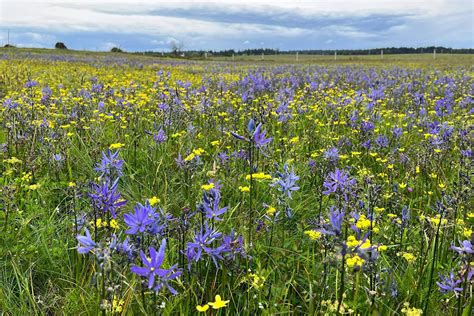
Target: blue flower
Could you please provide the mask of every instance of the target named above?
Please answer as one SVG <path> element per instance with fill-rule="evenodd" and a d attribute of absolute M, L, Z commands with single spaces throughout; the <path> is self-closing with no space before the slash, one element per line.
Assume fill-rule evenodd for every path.
<path fill-rule="evenodd" d="M 118 176 L 118 177 L 122 176 L 122 169 L 124 162 L 123 160 L 118 158 L 119 151 L 111 152 L 109 148 L 107 151 L 102 151 L 102 159 L 100 163 L 93 169 L 101 173 L 101 177 L 105 176 L 109 177 Z"/>
<path fill-rule="evenodd" d="M 453 271 L 452 270 L 449 274 L 445 276 L 441 274 L 439 274 L 440 279 L 439 283 L 438 281 L 436 282 L 442 294 L 443 293 L 447 293 L 452 291 L 456 293 L 457 294 L 462 292 L 463 288 L 458 286 L 462 284 L 462 280 L 461 279 L 455 280 Z"/>
<path fill-rule="evenodd" d="M 223 219 L 219 218 L 219 216 L 225 213 L 228 209 L 228 207 L 220 208 L 219 206 L 220 198 L 220 194 L 218 190 L 213 189 L 209 191 L 209 195 L 205 192 L 203 193 L 203 197 L 202 210 L 205 214 L 207 219 L 215 219 L 216 221 L 220 221 Z"/>
<path fill-rule="evenodd" d="M 200 232 L 196 234 L 192 242 L 188 242 L 187 245 L 186 253 L 189 261 L 193 261 L 196 262 L 202 259 L 203 253 L 208 255 L 213 261 L 216 267 L 218 267 L 218 260 L 223 260 L 222 254 L 225 250 L 225 246 L 222 245 L 216 248 L 212 248 L 212 243 L 222 236 L 222 234 L 213 229 L 209 228 L 207 223 L 205 223 L 205 226 L 200 228 Z"/>
<path fill-rule="evenodd" d="M 292 192 L 300 189 L 300 187 L 296 185 L 296 181 L 300 180 L 299 176 L 295 175 L 293 170 L 289 172 L 288 167 L 285 163 L 284 167 L 284 171 L 283 173 L 277 172 L 278 178 L 277 182 L 273 183 L 272 186 L 278 185 L 278 190 L 282 192 L 285 196 L 286 194 L 291 200 L 291 194 Z"/>
<path fill-rule="evenodd" d="M 163 239 L 158 252 L 156 250 L 154 247 L 149 247 L 150 258 L 147 258 L 144 252 L 140 250 L 140 256 L 142 260 L 144 267 L 133 265 L 131 268 L 131 272 L 144 277 L 148 278 L 148 289 L 154 288 L 152 289 L 157 292 L 161 290 L 165 285 L 173 295 L 178 294 L 176 290 L 170 286 L 168 282 L 180 276 L 182 272 L 180 270 L 174 271 L 176 268 L 176 264 L 169 269 L 161 269 L 165 257 L 166 239 Z"/>
<path fill-rule="evenodd" d="M 259 124 L 258 124 L 253 134 L 253 136 L 252 138 L 257 148 L 258 147 L 262 147 L 266 145 L 272 141 L 272 138 L 265 138 L 266 136 L 266 131 L 264 130 L 263 132 L 261 131 L 262 127 L 262 123 L 261 123 Z"/>
<path fill-rule="evenodd" d="M 91 251 L 92 249 L 96 247 L 96 244 L 92 239 L 89 231 L 86 227 L 85 232 L 85 236 L 76 235 L 76 239 L 78 240 L 79 244 L 77 251 L 81 254 L 85 254 Z"/>
<path fill-rule="evenodd" d="M 93 183 L 93 188 L 94 192 L 89 195 L 92 200 L 95 207 L 103 212 L 103 213 L 110 212 L 113 218 L 117 218 L 116 217 L 117 210 L 121 207 L 126 204 L 126 200 L 121 200 L 121 194 L 117 193 L 118 181 L 118 177 L 111 185 L 109 181 L 105 181 L 100 185 Z"/>
<path fill-rule="evenodd" d="M 471 242 L 468 240 L 463 240 L 465 241 L 460 241 L 460 247 L 456 247 L 453 243 L 450 248 L 460 254 L 473 254 L 474 252 Z"/>
<path fill-rule="evenodd" d="M 334 172 L 329 173 L 324 182 L 323 185 L 326 189 L 323 193 L 324 195 L 328 195 L 332 193 L 342 194 L 346 196 L 350 189 L 355 185 L 356 181 L 355 179 L 349 177 L 345 170 L 341 170 L 336 168 Z"/>
<path fill-rule="evenodd" d="M 135 206 L 134 210 L 134 214 L 130 213 L 124 214 L 124 221 L 130 228 L 124 232 L 127 234 L 135 234 L 138 232 L 142 233 L 146 231 L 148 227 L 154 223 L 154 207 L 153 209 L 147 199 L 145 206 L 139 203 Z"/>
<path fill-rule="evenodd" d="M 155 143 L 157 144 L 164 143 L 162 142 L 166 141 L 167 137 L 163 129 L 160 129 L 157 134 L 154 134 L 153 137 Z"/>

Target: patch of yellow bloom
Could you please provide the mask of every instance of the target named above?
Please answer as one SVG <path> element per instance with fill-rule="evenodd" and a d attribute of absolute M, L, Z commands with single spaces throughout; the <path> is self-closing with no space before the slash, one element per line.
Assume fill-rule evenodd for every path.
<path fill-rule="evenodd" d="M 401 312 L 408 316 L 419 316 L 423 314 L 422 309 L 418 309 L 414 307 L 410 307 L 408 302 L 403 303 L 404 307 L 401 311 L 403 311 Z"/>
<path fill-rule="evenodd" d="M 160 202 L 160 199 L 158 197 L 154 196 L 148 200 L 150 205 L 153 206 L 154 206 Z"/>
<path fill-rule="evenodd" d="M 22 161 L 15 157 L 11 157 L 11 158 L 3 160 L 5 163 L 12 164 L 21 164 L 22 162 Z"/>
<path fill-rule="evenodd" d="M 255 180 L 271 180 L 272 178 L 272 176 L 268 174 L 262 173 L 264 172 L 260 172 L 258 173 L 253 173 L 252 175 L 248 175 L 246 176 L 246 180 L 250 180 L 251 178 Z"/>
<path fill-rule="evenodd" d="M 322 233 L 318 231 L 312 230 L 308 230 L 303 233 L 308 236 L 311 240 L 317 240 L 321 237 Z"/>
<path fill-rule="evenodd" d="M 346 263 L 349 268 L 358 267 L 362 266 L 365 261 L 365 260 L 361 258 L 357 255 L 357 254 L 353 256 L 346 259 Z"/>
<path fill-rule="evenodd" d="M 368 219 L 367 219 L 365 215 L 361 215 L 359 219 L 356 224 L 356 226 L 358 229 L 365 230 L 371 227 L 371 221 Z"/>
<path fill-rule="evenodd" d="M 198 312 L 205 312 L 209 309 L 209 305 L 207 304 L 203 305 L 197 305 L 196 308 Z"/>
<path fill-rule="evenodd" d="M 397 255 L 401 255 L 408 263 L 413 263 L 416 259 L 416 258 L 413 254 L 405 252 L 400 253 Z"/>
<path fill-rule="evenodd" d="M 208 191 L 214 188 L 215 187 L 214 183 L 210 182 L 212 183 L 202 185 L 201 188 L 206 191 Z"/>
<path fill-rule="evenodd" d="M 262 288 L 266 279 L 265 278 L 265 277 L 257 275 L 258 274 L 249 274 L 249 279 L 251 287 L 258 289 Z"/>
<path fill-rule="evenodd" d="M 268 205 L 267 207 L 266 214 L 269 216 L 273 216 L 275 214 L 276 210 L 277 209 L 272 206 Z"/>
<path fill-rule="evenodd" d="M 219 309 L 225 307 L 226 307 L 229 302 L 229 300 L 225 300 L 225 301 L 222 300 L 220 295 L 216 295 L 215 298 L 215 302 L 209 302 L 208 304 L 214 308 L 212 309 Z"/>
<path fill-rule="evenodd" d="M 126 145 L 122 143 L 114 143 L 110 145 L 109 148 L 111 150 L 123 148 Z"/>
<path fill-rule="evenodd" d="M 250 192 L 250 187 L 246 186 L 240 186 L 238 187 L 241 192 L 245 193 Z"/>

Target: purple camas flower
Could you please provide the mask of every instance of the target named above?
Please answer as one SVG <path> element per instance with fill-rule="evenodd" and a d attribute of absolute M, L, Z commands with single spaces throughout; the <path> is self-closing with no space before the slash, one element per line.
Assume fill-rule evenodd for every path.
<path fill-rule="evenodd" d="M 260 123 L 256 128 L 253 134 L 253 136 L 252 138 L 257 148 L 258 147 L 262 147 L 266 145 L 272 141 L 272 138 L 266 138 L 266 131 L 261 131 L 262 127 L 262 123 Z"/>
<path fill-rule="evenodd" d="M 130 213 L 124 214 L 124 221 L 130 228 L 124 233 L 129 234 L 135 234 L 138 232 L 142 233 L 146 231 L 148 227 L 154 223 L 154 213 L 155 209 L 151 207 L 148 199 L 144 205 L 138 203 L 134 209 L 134 213 Z"/>
<path fill-rule="evenodd" d="M 321 233 L 331 235 L 336 235 L 336 236 L 340 235 L 340 234 L 342 230 L 342 224 L 344 220 L 345 214 L 345 212 L 341 211 L 335 207 L 331 205 L 329 212 L 329 224 L 325 223 L 321 226 L 323 227 L 317 230 L 321 232 Z"/>
<path fill-rule="evenodd" d="M 85 254 L 89 252 L 94 248 L 96 247 L 96 243 L 92 240 L 91 235 L 88 229 L 86 227 L 85 232 L 85 236 L 76 235 L 76 239 L 78 240 L 79 244 L 77 251 L 81 254 Z"/>
<path fill-rule="evenodd" d="M 378 135 L 378 136 L 375 141 L 375 142 L 379 148 L 383 148 L 388 147 L 388 138 L 384 135 Z"/>
<path fill-rule="evenodd" d="M 25 84 L 25 88 L 31 88 L 39 85 L 38 81 L 34 80 L 28 80 Z"/>
<path fill-rule="evenodd" d="M 327 159 L 332 162 L 337 162 L 339 159 L 339 152 L 338 148 L 334 147 L 332 147 L 328 149 L 323 153 L 323 157 L 326 159 Z"/>
<path fill-rule="evenodd" d="M 126 200 L 121 200 L 121 194 L 117 192 L 118 183 L 119 179 L 118 178 L 111 184 L 107 181 L 103 181 L 101 185 L 94 183 L 92 184 L 94 192 L 88 195 L 92 200 L 95 207 L 104 213 L 110 212 L 112 217 L 115 218 L 117 213 L 118 209 L 126 204 Z"/>
<path fill-rule="evenodd" d="M 157 134 L 154 134 L 153 137 L 155 143 L 157 144 L 164 143 L 162 142 L 166 141 L 167 137 L 163 129 L 160 129 Z"/>
<path fill-rule="evenodd" d="M 473 254 L 474 252 L 473 248 L 472 247 L 471 241 L 467 240 L 463 240 L 465 241 L 460 241 L 460 246 L 458 247 L 454 246 L 454 244 L 451 245 L 450 249 L 451 249 L 459 253 L 460 254 Z"/>
<path fill-rule="evenodd" d="M 232 229 L 230 233 L 227 235 L 223 235 L 222 240 L 222 246 L 225 248 L 225 252 L 227 252 L 226 258 L 229 259 L 233 260 L 235 259 L 237 255 L 239 255 L 244 258 L 246 257 L 246 253 L 244 249 L 243 239 L 242 235 L 236 236 L 234 230 Z"/>
<path fill-rule="evenodd" d="M 150 258 L 148 258 L 143 251 L 140 251 L 140 256 L 144 265 L 144 267 L 133 265 L 131 268 L 131 272 L 146 278 L 148 278 L 148 288 L 152 289 L 156 292 L 160 291 L 165 285 L 173 295 L 178 294 L 176 290 L 170 286 L 168 282 L 177 278 L 182 272 L 176 269 L 177 264 L 168 269 L 161 269 L 165 257 L 166 239 L 163 239 L 158 252 L 154 247 L 149 247 L 149 252 Z"/>
<path fill-rule="evenodd" d="M 452 271 L 447 275 L 445 276 L 439 273 L 440 281 L 436 282 L 442 294 L 443 293 L 454 292 L 458 294 L 462 292 L 463 288 L 458 285 L 461 285 L 463 280 L 459 279 L 455 280 L 454 272 Z"/>
<path fill-rule="evenodd" d="M 209 228 L 206 222 L 204 227 L 201 226 L 199 233 L 196 234 L 192 242 L 188 242 L 186 252 L 189 261 L 197 262 L 202 259 L 203 254 L 207 254 L 213 261 L 216 267 L 219 267 L 218 261 L 223 259 L 222 255 L 226 248 L 222 245 L 216 248 L 212 248 L 212 243 L 222 236 L 222 234 L 213 229 Z"/>
<path fill-rule="evenodd" d="M 341 234 L 342 225 L 345 215 L 345 213 L 334 207 L 330 207 L 329 219 L 331 226 L 332 231 L 337 235 Z"/>
<path fill-rule="evenodd" d="M 221 221 L 222 219 L 218 217 L 223 214 L 227 211 L 228 207 L 220 208 L 219 206 L 220 198 L 220 194 L 218 193 L 211 194 L 209 195 L 204 192 L 203 197 L 203 204 L 202 202 L 203 211 L 205 212 L 206 218 L 210 219 L 214 219 L 217 221 Z"/>
<path fill-rule="evenodd" d="M 253 119 L 251 119 L 248 124 L 248 125 L 247 129 L 249 134 L 251 134 L 251 135 L 250 139 L 249 139 L 234 132 L 230 132 L 232 133 L 230 134 L 239 140 L 246 141 L 252 141 L 255 145 L 257 147 L 262 147 L 266 145 L 272 141 L 272 138 L 266 138 L 266 130 L 262 131 L 262 123 L 259 123 L 255 129 L 255 123 Z"/>
<path fill-rule="evenodd" d="M 224 152 L 219 152 L 217 156 L 219 160 L 222 165 L 226 164 L 227 160 L 228 162 L 229 156 Z"/>
<path fill-rule="evenodd" d="M 277 172 L 278 178 L 277 182 L 273 183 L 272 186 L 278 185 L 278 190 L 282 192 L 283 194 L 288 196 L 291 200 L 291 193 L 294 191 L 299 190 L 300 187 L 296 185 L 296 181 L 298 181 L 300 177 L 295 175 L 293 169 L 292 171 L 288 171 L 288 167 L 285 163 L 284 167 L 284 171 L 283 173 Z"/>
<path fill-rule="evenodd" d="M 322 192 L 324 195 L 328 195 L 332 193 L 344 195 L 347 200 L 347 194 L 356 183 L 356 179 L 349 177 L 347 171 L 336 168 L 334 172 L 329 173 L 324 182 L 323 185 L 326 190 Z"/>
<path fill-rule="evenodd" d="M 122 176 L 122 170 L 124 162 L 122 159 L 119 159 L 119 151 L 113 152 L 109 150 L 102 152 L 102 159 L 100 163 L 98 163 L 94 170 L 101 173 L 101 177 L 105 176 L 109 178 L 118 177 Z"/>

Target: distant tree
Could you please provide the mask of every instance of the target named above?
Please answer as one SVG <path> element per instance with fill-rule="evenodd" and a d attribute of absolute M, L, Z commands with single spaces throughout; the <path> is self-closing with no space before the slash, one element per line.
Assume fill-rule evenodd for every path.
<path fill-rule="evenodd" d="M 15 46 L 10 44 L 5 44 L 4 47 L 7 48 L 15 48 Z"/>
<path fill-rule="evenodd" d="M 171 50 L 174 55 L 179 55 L 183 49 L 184 48 L 184 44 L 181 42 L 174 40 L 170 42 L 170 46 Z"/>
<path fill-rule="evenodd" d="M 122 53 L 123 51 L 123 50 L 117 47 L 113 47 L 110 51 L 114 53 Z"/>
<path fill-rule="evenodd" d="M 67 49 L 66 45 L 62 42 L 58 42 L 55 44 L 55 48 L 58 49 Z"/>

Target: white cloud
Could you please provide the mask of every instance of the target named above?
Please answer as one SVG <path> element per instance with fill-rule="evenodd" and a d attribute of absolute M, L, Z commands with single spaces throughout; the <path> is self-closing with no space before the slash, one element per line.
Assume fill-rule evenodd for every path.
<path fill-rule="evenodd" d="M 141 0 L 78 0 L 74 1 L 58 0 L 0 0 L 0 29 L 19 28 L 32 30 L 23 34 L 29 37 L 30 42 L 46 45 L 55 39 L 43 34 L 48 32 L 61 33 L 88 32 L 125 34 L 141 34 L 157 39 L 149 41 L 153 46 L 164 47 L 169 46 L 172 40 L 184 43 L 187 48 L 199 48 L 207 43 L 226 42 L 232 41 L 246 45 L 253 43 L 283 41 L 293 39 L 318 39 L 327 44 L 342 43 L 338 38 L 349 39 L 377 44 L 398 41 L 403 46 L 403 40 L 414 39 L 427 42 L 429 36 L 436 37 L 439 42 L 445 41 L 452 42 L 461 39 L 473 43 L 472 3 L 468 0 L 376 0 L 243 0 L 218 0 L 207 2 L 189 0 L 183 1 Z M 368 17 L 374 15 L 402 15 L 404 20 L 383 30 L 351 24 L 351 19 Z M 310 25 L 288 26 L 288 19 L 295 19 L 299 17 L 311 21 L 338 19 L 343 22 L 315 27 Z M 233 14 L 237 21 L 226 22 L 210 14 L 206 19 L 197 14 L 191 18 L 186 16 L 186 12 L 204 12 Z M 266 24 L 257 20 L 259 16 L 272 18 L 272 24 Z M 185 12 L 184 15 L 165 15 L 171 10 L 175 12 Z M 246 20 L 249 15 L 257 18 Z M 241 15 L 242 21 L 237 20 Z"/>

